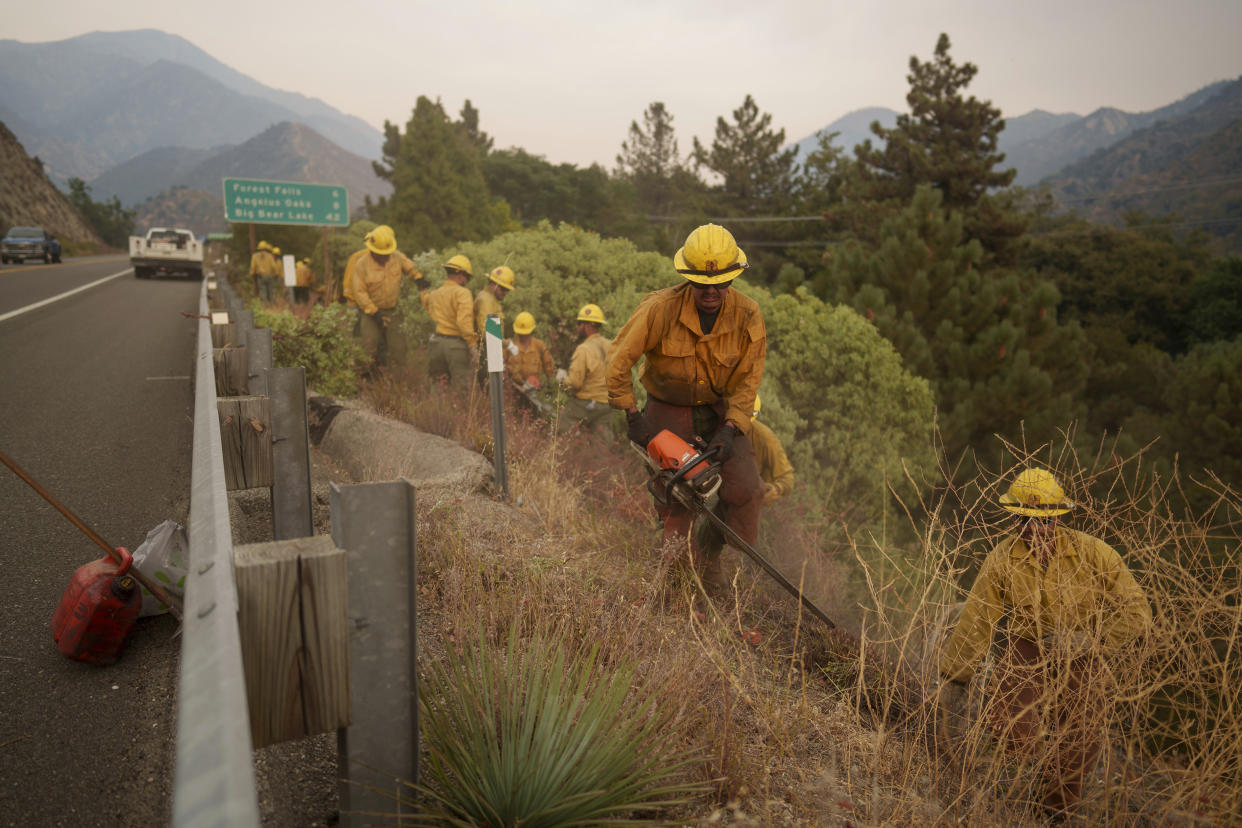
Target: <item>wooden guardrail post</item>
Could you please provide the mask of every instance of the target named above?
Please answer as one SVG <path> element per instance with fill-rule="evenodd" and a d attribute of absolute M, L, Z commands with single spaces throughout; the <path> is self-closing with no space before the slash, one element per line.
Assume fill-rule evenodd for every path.
<path fill-rule="evenodd" d="M 305 367 L 271 368 L 264 373 L 271 406 L 273 478 L 271 499 L 273 524 L 273 536 L 276 540 L 310 536 L 314 534 L 311 498 L 311 481 Z"/>
<path fill-rule="evenodd" d="M 231 347 L 213 348 L 213 359 L 217 397 L 236 397 L 248 395 L 249 390 L 247 349 Z"/>
<path fill-rule="evenodd" d="M 270 328 L 256 328 L 252 327 L 247 331 L 245 343 L 248 356 L 248 386 L 251 394 L 268 395 L 266 371 L 270 370 L 273 366 L 273 336 Z"/>
<path fill-rule="evenodd" d="M 328 535 L 235 547 L 234 561 L 238 598 L 238 619 L 252 739 L 255 748 L 346 727 L 350 720 L 347 563 L 344 551 L 337 548 Z"/>
<path fill-rule="evenodd" d="M 407 480 L 346 486 L 331 485 L 332 538 L 346 553 L 348 562 L 350 691 L 352 706 L 352 724 L 338 732 L 340 824 L 347 828 L 378 823 L 366 813 L 392 813 L 396 808 L 394 798 L 407 794 L 406 782 L 417 782 L 418 730 L 416 687 L 415 525 L 414 488 Z"/>
<path fill-rule="evenodd" d="M 253 396 L 218 398 L 217 405 L 227 491 L 272 486 L 272 451 L 270 402 L 267 397 Z"/>

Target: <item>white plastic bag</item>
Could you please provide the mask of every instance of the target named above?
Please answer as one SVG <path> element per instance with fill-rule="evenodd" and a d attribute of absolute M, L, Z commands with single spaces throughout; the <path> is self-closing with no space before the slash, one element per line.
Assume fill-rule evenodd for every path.
<path fill-rule="evenodd" d="M 133 553 L 133 567 L 157 582 L 173 596 L 183 597 L 187 570 L 187 553 L 188 543 L 184 527 L 170 520 L 160 524 L 150 531 L 143 542 Z M 164 613 L 169 609 L 143 586 L 140 617 Z"/>

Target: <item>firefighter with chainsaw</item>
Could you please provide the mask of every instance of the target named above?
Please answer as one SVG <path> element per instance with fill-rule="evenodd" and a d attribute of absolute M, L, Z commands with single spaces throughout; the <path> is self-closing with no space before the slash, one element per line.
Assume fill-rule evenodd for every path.
<path fill-rule="evenodd" d="M 444 266 L 446 277 L 444 284 L 432 290 L 424 277 L 415 281 L 420 291 L 420 299 L 435 324 L 435 331 L 431 336 L 428 355 L 428 370 L 431 377 L 446 382 L 456 390 L 465 390 L 469 388 L 472 364 L 477 364 L 479 335 L 476 331 L 471 293 L 465 286 L 472 274 L 472 264 L 466 256 L 457 253 Z"/>
<path fill-rule="evenodd" d="M 1054 476 L 1044 468 L 1027 468 L 1019 474 L 998 502 L 1015 519 L 1015 530 L 987 555 L 939 661 L 939 672 L 946 682 L 940 689 L 941 715 L 959 715 L 964 706 L 964 683 L 970 680 L 1000 627 L 1000 654 L 995 671 L 995 694 L 987 702 L 992 726 L 1007 749 L 1043 765 L 1043 808 L 1058 819 L 1077 809 L 1084 785 L 1099 756 L 1106 727 L 1110 663 L 1119 650 L 1149 629 L 1152 614 L 1146 595 L 1116 551 L 1103 541 L 1060 524 L 1060 518 L 1076 507 Z"/>
<path fill-rule="evenodd" d="M 523 311 L 517 315 L 513 322 L 514 337 L 507 342 L 505 348 L 505 370 L 509 379 L 521 392 L 536 391 L 553 381 L 556 370 L 554 361 L 550 351 L 542 340 L 532 335 L 537 323 L 531 312 Z"/>
<path fill-rule="evenodd" d="M 654 436 L 666 429 L 689 443 L 702 439 L 721 464 L 720 507 L 726 524 L 752 549 L 757 540 L 763 492 L 748 434 L 766 354 L 766 328 L 757 303 L 729 287 L 747 266 L 747 258 L 728 230 L 712 223 L 693 230 L 672 260 L 684 282 L 648 294 L 618 334 L 609 353 L 606 375 L 610 405 L 625 411 L 629 440 L 646 449 Z M 665 544 L 683 543 L 691 534 L 694 512 L 679 502 L 661 503 L 657 497 L 656 509 L 663 521 Z M 707 580 L 717 578 L 719 555 L 705 556 L 696 541 L 691 543 L 692 556 Z M 631 369 L 645 356 L 639 378 L 648 394 L 646 410 L 639 412 L 632 384 Z"/>
<path fill-rule="evenodd" d="M 608 351 L 611 342 L 600 333 L 606 321 L 601 309 L 596 304 L 587 304 L 581 308 L 577 317 L 577 334 L 580 341 L 572 356 L 569 368 L 561 382 L 569 397 L 561 412 L 559 423 L 560 430 L 565 431 L 579 424 L 586 429 L 598 432 L 607 429 L 611 412 L 605 374 Z"/>
<path fill-rule="evenodd" d="M 408 356 L 408 345 L 395 314 L 404 275 L 416 282 L 423 277 L 412 261 L 397 249 L 397 242 L 392 228 L 386 225 L 379 225 L 366 238 L 365 245 L 369 254 L 358 259 L 353 265 L 352 290 L 361 314 L 359 318 L 362 342 L 367 351 L 375 355 L 375 363 L 379 365 L 390 364 L 396 367 L 405 367 Z"/>

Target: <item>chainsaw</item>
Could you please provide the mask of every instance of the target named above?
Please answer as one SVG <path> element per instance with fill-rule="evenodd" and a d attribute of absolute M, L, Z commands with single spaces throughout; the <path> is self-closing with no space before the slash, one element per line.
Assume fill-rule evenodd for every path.
<path fill-rule="evenodd" d="M 716 459 L 719 448 L 707 448 L 703 440 L 696 437 L 693 446 L 666 428 L 650 440 L 645 448 L 631 441 L 631 446 L 644 458 L 649 473 L 648 490 L 660 505 L 679 505 L 709 520 L 724 536 L 729 543 L 742 551 L 785 590 L 798 599 L 807 610 L 831 629 L 836 626 L 824 612 L 770 562 L 736 533 L 715 511 L 722 479 L 721 472 L 722 462 Z"/>

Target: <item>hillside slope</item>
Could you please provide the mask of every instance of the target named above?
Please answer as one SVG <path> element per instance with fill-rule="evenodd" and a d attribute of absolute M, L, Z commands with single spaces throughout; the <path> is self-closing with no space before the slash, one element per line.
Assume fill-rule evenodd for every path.
<path fill-rule="evenodd" d="M 1223 81 L 1207 86 L 1167 106 L 1143 113 L 1128 113 L 1112 107 L 1103 107 L 1082 118 L 1075 119 L 1046 133 L 1017 144 L 1002 140 L 1002 150 L 1006 152 L 1006 166 L 1018 169 L 1015 184 L 1031 186 L 1096 151 L 1117 143 L 1132 133 L 1161 121 L 1180 117 L 1196 109 L 1221 91 L 1228 83 Z"/>
<path fill-rule="evenodd" d="M 4 124 L 0 122 L 0 179 L 5 184 L 0 189 L 0 232 L 13 225 L 39 225 L 63 240 L 102 246 L 103 242 L 62 193 L 49 180 L 40 162 L 29 156 L 19 141 Z"/>
<path fill-rule="evenodd" d="M 1223 239 L 1228 250 L 1242 250 L 1242 78 L 1217 89 L 1217 93 L 1192 111 L 1136 131 L 1123 140 L 1068 167 L 1048 180 L 1057 202 L 1101 223 L 1120 223 L 1127 212 L 1139 210 L 1156 216 L 1174 214 L 1181 225 L 1200 227 Z"/>
<path fill-rule="evenodd" d="M 62 184 L 73 175 L 90 181 L 112 167 L 146 151 L 163 146 L 183 146 L 200 149 L 242 142 L 275 122 L 305 120 L 354 151 L 377 157 L 381 138 L 379 131 L 318 101 L 270 89 L 220 63 L 184 39 L 148 29 L 140 32 L 97 33 L 54 43 L 0 42 L 0 114 L 27 148 L 46 162 L 50 178 Z"/>

